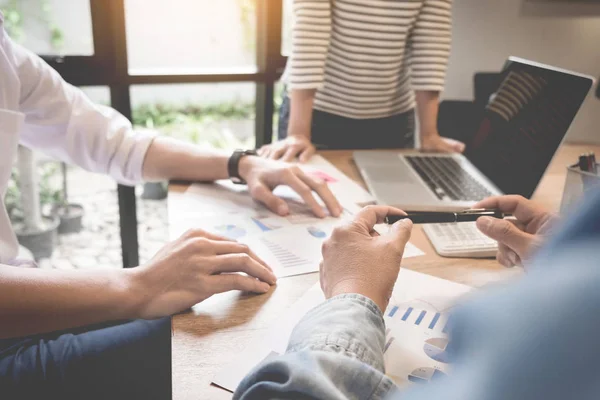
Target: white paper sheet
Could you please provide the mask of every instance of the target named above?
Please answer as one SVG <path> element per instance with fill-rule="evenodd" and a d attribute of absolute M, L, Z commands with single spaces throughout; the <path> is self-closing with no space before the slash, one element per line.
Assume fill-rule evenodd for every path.
<path fill-rule="evenodd" d="M 448 367 L 445 350 L 448 338 L 446 331 L 449 310 L 462 296 L 470 291 L 470 287 L 409 270 L 402 269 L 400 273 L 388 308 L 385 313 L 386 331 L 386 348 L 384 356 L 387 374 L 399 385 L 405 385 L 411 382 L 424 382 L 446 373 Z M 229 391 L 234 391 L 241 381 L 254 366 L 266 359 L 285 352 L 291 334 L 295 326 L 307 312 L 325 300 L 320 287 L 316 284 L 282 316 L 266 335 L 262 335 L 232 362 L 221 370 L 213 379 L 213 383 Z"/>
<path fill-rule="evenodd" d="M 425 253 L 410 242 L 406 246 L 403 255 L 403 259 L 420 256 L 424 255 Z M 381 235 L 385 235 L 389 233 L 391 226 L 386 224 L 379 224 L 374 226 L 374 230 Z"/>
<path fill-rule="evenodd" d="M 219 182 L 215 184 L 194 184 L 171 206 L 177 208 L 171 210 L 170 236 L 173 240 L 189 229 L 198 228 L 245 243 L 271 266 L 278 277 L 284 277 L 318 271 L 321 257 L 321 244 L 331 233 L 335 226 L 351 218 L 359 208 L 352 204 L 346 206 L 343 216 L 339 218 L 328 217 L 323 219 L 314 216 L 312 212 L 305 204 L 294 199 L 287 199 L 290 209 L 290 215 L 283 217 L 271 212 L 265 207 L 251 199 L 245 187 L 225 182 Z"/>
<path fill-rule="evenodd" d="M 351 202 L 358 204 L 370 203 L 375 201 L 374 197 L 366 190 L 351 179 L 320 155 L 315 155 L 305 164 L 300 165 L 306 171 L 321 179 L 325 180 L 336 197 L 347 202 Z"/>
<path fill-rule="evenodd" d="M 371 202 L 372 198 L 365 190 L 320 156 L 314 156 L 308 164 L 302 164 L 302 168 L 309 173 L 327 181 L 343 207 L 344 212 L 341 218 L 328 217 L 323 219 L 315 217 L 311 210 L 293 190 L 286 186 L 277 187 L 274 193 L 287 201 L 290 208 L 290 215 L 283 217 L 269 211 L 266 207 L 252 200 L 245 186 L 235 185 L 228 180 L 219 181 L 214 184 L 194 184 L 176 201 L 170 202 L 170 236 L 172 240 L 191 228 L 200 228 L 245 243 L 271 266 L 278 277 L 284 277 L 318 271 L 321 258 L 321 244 L 331 233 L 335 226 L 351 218 L 360 208 L 357 203 Z M 407 244 L 403 258 L 419 256 L 425 254 L 411 244 Z M 322 201 L 315 195 L 321 205 L 326 209 Z M 384 232 L 385 228 L 380 226 L 379 231 Z"/>
<path fill-rule="evenodd" d="M 421 256 L 425 254 L 424 252 L 417 247 L 411 243 L 409 241 L 405 247 L 403 255 L 403 259 Z"/>

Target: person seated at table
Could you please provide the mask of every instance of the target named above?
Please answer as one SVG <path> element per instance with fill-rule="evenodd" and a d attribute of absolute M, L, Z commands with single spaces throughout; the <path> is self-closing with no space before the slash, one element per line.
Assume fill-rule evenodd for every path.
<path fill-rule="evenodd" d="M 231 154 L 203 151 L 192 145 L 166 138 L 133 132 L 130 122 L 111 108 L 95 105 L 79 90 L 64 82 L 59 75 L 38 57 L 12 42 L 3 30 L 3 18 L 0 12 L 0 395 L 3 399 L 165 399 L 171 397 L 170 318 L 158 319 L 186 309 L 214 294 L 233 290 L 266 293 L 276 280 L 271 269 L 246 246 L 198 229 L 190 231 L 166 246 L 147 263 L 139 268 L 66 271 L 15 267 L 26 262 L 16 259 L 18 244 L 10 225 L 3 199 L 19 143 L 95 172 L 109 174 L 122 184 L 132 185 L 143 180 L 164 180 L 174 178 L 198 181 L 211 181 L 230 177 L 246 181 L 250 195 L 281 216 L 290 213 L 287 203 L 271 193 L 277 185 L 288 185 L 299 193 L 318 216 L 326 215 L 312 194 L 317 193 L 334 216 L 340 215 L 341 207 L 325 184 L 305 174 L 297 167 L 239 152 Z"/>
<path fill-rule="evenodd" d="M 600 399 L 600 386 L 598 382 L 600 350 L 596 340 L 600 335 L 600 318 L 595 316 L 600 306 L 600 246 L 600 191 L 595 197 L 582 206 L 579 214 L 571 216 L 558 231 L 553 231 L 544 246 L 538 247 L 554 224 L 555 216 L 531 202 L 515 195 L 484 200 L 477 207 L 499 209 L 516 217 L 517 223 L 481 217 L 476 224 L 485 234 L 500 241 L 499 259 L 504 265 L 524 264 L 527 272 L 523 279 L 481 291 L 455 310 L 450 320 L 450 343 L 447 348 L 451 363 L 450 373 L 425 385 L 415 385 L 400 391 L 384 373 L 385 328 L 382 312 L 386 307 L 398 274 L 404 248 L 411 234 L 411 222 L 407 220 L 396 223 L 388 236 L 375 236 L 372 227 L 387 215 L 401 212 L 387 207 L 370 207 L 360 212 L 352 223 L 337 229 L 323 247 L 321 286 L 328 301 L 308 313 L 294 329 L 285 355 L 272 358 L 258 366 L 245 378 L 234 395 L 238 400 L 271 399 L 446 399 L 467 400 Z"/>
<path fill-rule="evenodd" d="M 418 116 L 421 150 L 437 152 L 462 152 L 465 147 L 463 143 L 439 136 L 437 125 L 439 94 L 443 89 L 451 44 L 452 0 L 385 1 L 377 0 L 354 1 L 350 0 L 293 0 L 293 17 L 292 48 L 282 80 L 287 88 L 284 92 L 279 115 L 278 142 L 261 147 L 259 153 L 265 157 L 290 161 L 299 156 L 300 161 L 307 161 L 315 151 L 315 146 L 325 149 L 414 148 L 415 110 Z"/>

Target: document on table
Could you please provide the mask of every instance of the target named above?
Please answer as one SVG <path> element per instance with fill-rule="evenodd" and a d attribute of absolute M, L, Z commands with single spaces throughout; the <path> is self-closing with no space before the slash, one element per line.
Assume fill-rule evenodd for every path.
<path fill-rule="evenodd" d="M 337 198 L 352 202 L 356 204 L 360 204 L 371 203 L 375 201 L 374 197 L 366 190 L 351 179 L 320 155 L 315 155 L 306 163 L 300 165 L 306 173 L 327 182 L 331 190 Z"/>
<path fill-rule="evenodd" d="M 447 373 L 448 367 L 448 358 L 446 352 L 448 341 L 448 313 L 461 297 L 471 291 L 470 287 L 409 270 L 402 269 L 400 273 L 389 304 L 384 316 L 386 327 L 386 341 L 384 353 L 386 374 L 400 386 L 415 383 L 423 383 Z M 223 368 L 213 379 L 213 384 L 233 392 L 245 376 L 258 364 L 264 360 L 285 353 L 293 329 L 306 313 L 325 300 L 318 283 L 280 317 L 269 331 L 235 358 L 233 362 Z"/>
<path fill-rule="evenodd" d="M 235 185 L 228 181 L 220 181 L 214 184 L 193 184 L 178 200 L 169 203 L 170 225 L 170 238 L 175 239 L 190 228 L 199 228 L 246 244 L 270 265 L 278 278 L 318 271 L 321 258 L 321 245 L 337 225 L 352 218 L 360 208 L 352 202 L 343 202 L 344 212 L 340 218 L 327 217 L 322 219 L 314 216 L 309 207 L 296 198 L 279 193 L 290 205 L 290 215 L 283 217 L 273 213 L 250 197 L 245 186 Z M 410 244 L 405 253 L 405 258 L 424 254 Z"/>
<path fill-rule="evenodd" d="M 318 271 L 320 259 L 322 242 L 330 235 L 335 226 L 352 217 L 359 207 L 351 204 L 346 207 L 341 218 L 326 217 L 322 219 L 314 216 L 309 207 L 296 199 L 287 199 L 290 209 L 290 215 L 283 217 L 271 212 L 267 208 L 251 199 L 245 187 L 224 181 L 213 184 L 192 184 L 181 200 L 169 205 L 178 209 L 171 211 L 170 238 L 174 239 L 191 228 L 198 228 L 245 243 L 271 266 L 278 277 L 283 277 Z"/>

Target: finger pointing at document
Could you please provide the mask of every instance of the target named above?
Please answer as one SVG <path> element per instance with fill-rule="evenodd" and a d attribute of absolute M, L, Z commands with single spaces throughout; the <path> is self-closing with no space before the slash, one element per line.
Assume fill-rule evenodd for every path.
<path fill-rule="evenodd" d="M 307 175 L 298 166 L 282 162 L 270 160 L 255 156 L 249 156 L 243 158 L 240 162 L 239 170 L 240 174 L 248 184 L 248 188 L 252 197 L 266 205 L 272 211 L 283 216 L 289 214 L 289 208 L 286 202 L 271 192 L 279 185 L 287 185 L 300 195 L 316 216 L 324 218 L 327 214 L 314 196 L 318 196 L 324 203 L 331 216 L 336 217 L 340 216 L 343 210 L 340 204 L 325 182 Z"/>

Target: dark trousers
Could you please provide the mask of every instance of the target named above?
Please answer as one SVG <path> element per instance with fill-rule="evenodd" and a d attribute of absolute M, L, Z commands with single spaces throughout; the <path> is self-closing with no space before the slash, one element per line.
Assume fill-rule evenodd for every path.
<path fill-rule="evenodd" d="M 150 321 L 138 320 L 115 325 L 93 326 L 75 330 L 0 341 L 0 398 L 8 400 L 19 399 L 77 400 L 82 399 L 171 399 L 171 318 Z"/>
<path fill-rule="evenodd" d="M 311 131 L 311 140 L 318 149 L 376 149 L 399 148 L 414 148 L 414 110 L 384 118 L 368 119 L 354 119 L 344 117 L 318 110 L 313 110 Z M 279 116 L 278 139 L 284 139 L 287 135 L 290 113 L 290 99 L 284 92 Z"/>

